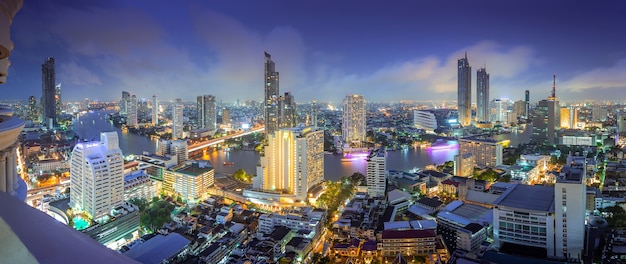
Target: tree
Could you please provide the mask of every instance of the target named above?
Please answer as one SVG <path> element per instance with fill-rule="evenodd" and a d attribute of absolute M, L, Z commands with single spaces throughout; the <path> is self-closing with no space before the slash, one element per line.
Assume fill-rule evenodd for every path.
<path fill-rule="evenodd" d="M 248 174 L 245 170 L 240 168 L 233 173 L 233 178 L 236 180 L 247 183 L 251 183 L 252 181 L 252 175 Z"/>

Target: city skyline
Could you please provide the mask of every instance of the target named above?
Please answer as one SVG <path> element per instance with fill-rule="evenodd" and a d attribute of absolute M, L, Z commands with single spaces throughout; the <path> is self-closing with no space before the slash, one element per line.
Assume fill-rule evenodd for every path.
<path fill-rule="evenodd" d="M 262 99 L 263 51 L 271 53 L 281 75 L 282 91 L 293 91 L 301 103 L 313 100 L 339 102 L 347 94 L 360 94 L 378 101 L 409 100 L 456 100 L 456 61 L 466 52 L 473 68 L 487 66 L 490 70 L 490 94 L 495 98 L 522 99 L 524 90 L 530 90 L 533 103 L 550 95 L 550 74 L 557 72 L 561 100 L 595 99 L 599 100 L 616 99 L 610 95 L 626 87 L 626 78 L 619 73 L 626 71 L 626 53 L 620 45 L 625 39 L 621 29 L 626 19 L 619 14 L 626 9 L 626 4 L 614 0 L 597 7 L 581 1 L 553 1 L 541 4 L 542 8 L 532 3 L 505 3 L 488 1 L 480 6 L 458 1 L 454 5 L 432 2 L 403 2 L 383 6 L 378 2 L 308 3 L 298 5 L 282 0 L 269 5 L 251 2 L 245 5 L 193 2 L 175 6 L 162 3 L 116 1 L 103 3 L 84 3 L 75 0 L 58 3 L 27 2 L 15 19 L 12 30 L 15 47 L 4 99 L 26 100 L 32 95 L 39 97 L 41 84 L 39 66 L 46 57 L 54 57 L 57 65 L 57 82 L 63 83 L 63 101 L 75 101 L 87 98 L 104 101 L 117 99 L 121 91 L 131 91 L 139 97 L 159 96 L 165 101 L 181 98 L 192 102 L 197 93 L 212 94 L 225 101 Z"/>

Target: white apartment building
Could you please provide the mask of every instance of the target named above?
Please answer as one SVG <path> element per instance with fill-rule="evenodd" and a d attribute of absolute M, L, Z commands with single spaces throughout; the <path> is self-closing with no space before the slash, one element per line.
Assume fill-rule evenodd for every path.
<path fill-rule="evenodd" d="M 181 99 L 176 99 L 176 101 L 173 107 L 172 112 L 172 139 L 180 139 L 184 137 L 183 128 L 184 119 L 183 114 L 183 109 L 184 107 L 181 101 Z"/>
<path fill-rule="evenodd" d="M 322 227 L 325 211 L 316 210 L 312 210 L 309 208 L 305 208 L 304 211 L 295 212 L 287 211 L 279 213 L 264 214 L 259 217 L 257 233 L 269 234 L 273 232 L 276 226 L 284 226 L 294 230 L 301 230 L 314 231 L 317 235 Z"/>
<path fill-rule="evenodd" d="M 143 170 L 136 170 L 124 176 L 124 200 L 127 201 L 134 198 L 141 198 L 145 199 L 149 201 L 158 194 L 157 191 L 156 182 L 150 178 L 150 176 Z"/>
<path fill-rule="evenodd" d="M 425 130 L 426 132 L 433 133 L 435 129 L 439 128 L 438 127 L 437 119 L 434 113 L 435 112 L 430 111 L 420 110 L 414 110 L 413 115 L 414 121 L 414 125 L 416 128 Z"/>
<path fill-rule="evenodd" d="M 163 190 L 167 193 L 180 195 L 184 200 L 191 201 L 201 198 L 206 192 L 208 188 L 214 184 L 214 169 L 208 161 L 187 161 L 167 169 L 164 173 L 162 186 Z"/>
<path fill-rule="evenodd" d="M 70 176 L 71 180 L 70 187 L 71 191 L 70 196 L 70 206 L 86 212 L 96 219 L 106 216 L 112 209 L 122 204 L 124 197 L 124 192 L 123 155 L 119 145 L 118 136 L 116 132 L 104 132 L 100 134 L 100 141 L 78 143 L 74 148 L 71 159 Z"/>
<path fill-rule="evenodd" d="M 378 149 L 371 152 L 367 159 L 366 181 L 368 193 L 370 197 L 384 197 L 386 193 L 386 152 L 384 148 Z"/>

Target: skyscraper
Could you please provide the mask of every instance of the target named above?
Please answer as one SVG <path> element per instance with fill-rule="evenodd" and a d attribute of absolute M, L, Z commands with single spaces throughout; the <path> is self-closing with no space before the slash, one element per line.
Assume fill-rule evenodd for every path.
<path fill-rule="evenodd" d="M 45 126 L 50 129 L 57 125 L 56 108 L 56 102 L 55 97 L 56 93 L 55 84 L 56 80 L 55 75 L 55 68 L 54 64 L 55 62 L 54 58 L 50 57 L 45 60 L 44 64 L 42 64 L 42 96 L 41 100 L 42 108 L 42 121 Z"/>
<path fill-rule="evenodd" d="M 173 107 L 172 108 L 172 139 L 179 139 L 183 138 L 183 105 L 181 99 L 176 99 L 176 101 Z"/>
<path fill-rule="evenodd" d="M 480 68 L 477 72 L 477 122 L 488 122 L 489 120 L 489 75 L 486 71 L 486 68 Z"/>
<path fill-rule="evenodd" d="M 198 124 L 199 128 L 206 128 L 210 130 L 214 130 L 217 128 L 216 121 L 217 117 L 216 116 L 216 100 L 215 96 L 211 95 L 206 95 L 202 96 L 197 96 L 197 112 Z"/>
<path fill-rule="evenodd" d="M 525 93 L 525 114 L 524 116 L 526 120 L 530 119 L 530 94 L 529 90 L 526 90 Z"/>
<path fill-rule="evenodd" d="M 38 123 L 39 121 L 39 109 L 37 104 L 37 100 L 35 96 L 30 96 L 28 100 L 28 119 L 32 121 L 34 122 L 32 123 Z"/>
<path fill-rule="evenodd" d="M 297 124 L 296 105 L 294 97 L 290 92 L 285 92 L 284 96 L 280 98 L 279 102 L 280 106 L 280 122 L 281 120 L 280 128 L 286 128 L 295 127 Z"/>
<path fill-rule="evenodd" d="M 70 187 L 71 191 L 70 196 L 70 206 L 86 212 L 95 219 L 99 219 L 107 214 L 114 208 L 122 204 L 124 195 L 124 164 L 122 151 L 119 147 L 119 141 L 117 132 L 104 132 L 100 134 L 100 141 L 86 142 L 77 143 L 73 150 L 70 163 Z"/>
<path fill-rule="evenodd" d="M 311 104 L 311 120 L 312 126 L 317 126 L 317 118 L 318 110 L 317 101 L 315 100 L 313 100 Z"/>
<path fill-rule="evenodd" d="M 271 59 L 271 55 L 265 52 L 265 79 L 264 84 L 265 90 L 264 111 L 265 129 L 266 137 L 273 135 L 275 131 L 277 131 L 280 125 L 279 114 L 279 108 L 280 110 L 278 99 L 279 101 L 279 73 L 275 71 L 275 63 Z"/>
<path fill-rule="evenodd" d="M 122 94 L 122 98 L 120 102 L 120 114 L 123 115 L 127 115 L 128 111 L 128 105 L 130 102 L 130 93 L 126 91 L 123 91 Z"/>
<path fill-rule="evenodd" d="M 224 107 L 222 114 L 222 124 L 229 124 L 231 123 L 230 110 L 231 109 L 225 108 Z"/>
<path fill-rule="evenodd" d="M 365 108 L 366 102 L 363 96 L 355 94 L 353 95 L 348 95 L 344 98 L 343 103 L 342 128 L 342 136 L 344 143 L 349 145 L 349 147 L 360 147 L 362 142 L 365 140 L 366 132 L 366 110 Z"/>
<path fill-rule="evenodd" d="M 371 151 L 367 159 L 367 163 L 366 180 L 368 194 L 372 197 L 384 197 L 386 193 L 386 176 L 385 178 L 386 170 L 386 152 L 384 148 Z"/>
<path fill-rule="evenodd" d="M 458 110 L 458 119 L 459 123 L 463 126 L 469 126 L 471 123 L 471 68 L 468 61 L 467 57 L 467 53 L 465 53 L 465 57 L 458 60 L 458 98 L 457 102 Z"/>
<path fill-rule="evenodd" d="M 532 119 L 533 127 L 533 133 L 531 137 L 531 141 L 540 144 L 551 145 L 555 144 L 557 138 L 556 133 L 560 128 L 561 121 L 560 120 L 560 106 L 555 94 L 556 86 L 556 76 L 554 76 L 552 91 L 551 95 L 545 100 L 540 100 L 535 108 L 533 120 Z"/>
<path fill-rule="evenodd" d="M 268 146 L 265 147 L 265 156 L 261 157 L 261 163 L 257 168 L 257 177 L 255 177 L 253 185 L 255 189 L 293 195 L 298 200 L 305 200 L 309 189 L 322 181 L 324 176 L 323 138 L 324 138 L 323 130 L 312 127 L 297 127 L 293 128 L 286 128 L 280 129 L 268 138 Z"/>
<path fill-rule="evenodd" d="M 158 126 L 158 119 L 159 107 L 156 94 L 155 96 L 154 94 L 152 97 L 151 108 L 152 106 L 152 119 L 151 117 L 152 125 L 154 126 Z"/>
<path fill-rule="evenodd" d="M 127 105 L 127 126 L 129 126 L 134 127 L 138 125 L 138 103 L 136 95 L 131 95 Z"/>

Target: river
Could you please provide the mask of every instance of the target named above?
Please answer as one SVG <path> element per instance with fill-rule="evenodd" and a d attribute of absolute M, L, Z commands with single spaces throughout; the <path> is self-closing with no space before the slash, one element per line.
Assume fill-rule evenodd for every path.
<path fill-rule="evenodd" d="M 145 151 L 155 153 L 156 142 L 147 137 L 129 133 L 123 133 L 120 129 L 113 126 L 106 117 L 107 111 L 97 111 L 79 117 L 74 124 L 74 130 L 81 138 L 89 140 L 99 140 L 99 133 L 105 131 L 117 131 L 119 136 L 120 147 L 125 155 L 132 154 L 140 154 Z M 409 170 L 416 167 L 421 168 L 431 164 L 439 164 L 453 159 L 458 152 L 458 148 L 454 148 L 439 150 L 428 150 L 416 148 L 410 148 L 406 150 L 388 151 L 387 162 L 387 169 L 394 170 Z M 211 161 L 217 174 L 232 174 L 235 170 L 242 168 L 250 174 L 256 174 L 256 166 L 259 160 L 259 154 L 253 151 L 241 150 L 226 151 L 222 150 L 210 150 L 203 158 Z M 337 180 L 344 176 L 348 176 L 355 172 L 366 173 L 366 163 L 363 157 L 354 159 L 350 161 L 342 161 L 343 155 L 324 155 L 324 167 L 325 179 L 332 180 Z M 527 143 L 532 132 L 530 127 L 523 132 L 498 135 L 495 137 L 500 140 L 511 139 L 510 146 L 516 146 L 521 143 Z M 224 165 L 224 162 L 234 162 L 235 165 Z"/>

